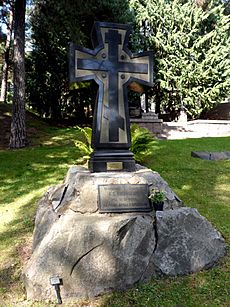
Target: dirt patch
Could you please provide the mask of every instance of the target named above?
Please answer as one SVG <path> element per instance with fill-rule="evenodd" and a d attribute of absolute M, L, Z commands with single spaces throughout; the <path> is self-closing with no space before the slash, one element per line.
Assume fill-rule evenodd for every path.
<path fill-rule="evenodd" d="M 1 106 L 0 113 L 0 149 L 4 149 L 8 148 L 9 144 L 10 132 L 11 119 L 11 115 L 9 113 L 9 107 L 7 106 Z"/>
<path fill-rule="evenodd" d="M 45 134 L 43 130 L 49 125 L 48 123 L 44 122 L 39 118 L 35 115 L 27 111 L 26 114 L 26 126 L 27 142 L 27 146 L 35 146 L 39 145 L 39 142 L 40 138 L 44 137 Z M 11 121 L 12 105 L 0 104 L 0 150 L 5 150 L 9 148 L 10 135 Z"/>
<path fill-rule="evenodd" d="M 32 237 L 29 237 L 24 243 L 16 247 L 20 260 L 20 262 L 23 264 L 21 265 L 25 265 L 31 256 L 32 254 Z"/>

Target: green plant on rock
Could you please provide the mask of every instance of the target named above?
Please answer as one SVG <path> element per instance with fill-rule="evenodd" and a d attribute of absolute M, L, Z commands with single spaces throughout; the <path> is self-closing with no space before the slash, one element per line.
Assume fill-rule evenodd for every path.
<path fill-rule="evenodd" d="M 134 155 L 136 162 L 143 163 L 149 158 L 153 155 L 155 140 L 150 132 L 146 128 L 142 128 L 135 124 L 131 125 L 131 136 L 132 144 L 130 148 Z M 89 158 L 93 150 L 91 146 L 92 131 L 93 130 L 89 127 L 82 128 L 77 126 L 77 140 L 74 141 L 75 145 L 79 150 L 82 156 L 76 162 L 80 164 L 84 164 Z"/>
<path fill-rule="evenodd" d="M 155 142 L 156 142 L 153 136 L 149 131 L 148 129 L 140 127 L 136 124 L 132 124 L 131 127 L 131 139 L 132 143 L 130 148 L 134 155 L 135 160 L 138 162 L 143 163 L 147 161 L 149 157 L 153 156 Z"/>
<path fill-rule="evenodd" d="M 78 139 L 74 141 L 75 145 L 81 153 L 81 156 L 78 160 L 77 158 L 77 163 L 82 164 L 83 164 L 90 158 L 90 154 L 91 154 L 93 150 L 91 144 L 92 133 L 92 129 L 90 127 L 86 127 L 82 128 L 78 126 L 76 127 L 78 138 Z"/>
<path fill-rule="evenodd" d="M 151 189 L 149 197 L 150 200 L 155 203 L 160 203 L 165 201 L 166 197 L 165 192 L 157 189 L 156 188 L 152 188 L 154 189 Z"/>

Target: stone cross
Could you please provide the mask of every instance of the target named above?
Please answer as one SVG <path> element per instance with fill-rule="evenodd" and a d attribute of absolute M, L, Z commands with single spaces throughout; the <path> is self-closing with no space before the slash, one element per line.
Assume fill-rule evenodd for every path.
<path fill-rule="evenodd" d="M 150 51 L 136 54 L 132 54 L 127 47 L 130 31 L 130 27 L 126 25 L 102 22 L 95 22 L 92 33 L 93 50 L 77 46 L 71 43 L 70 48 L 70 60 L 69 62 L 70 82 L 79 82 L 94 79 L 99 86 L 98 98 L 96 104 L 93 125 L 93 131 L 92 144 L 94 151 L 90 160 L 90 167 L 92 171 L 103 171 L 114 170 L 135 171 L 135 164 L 133 155 L 129 150 L 131 143 L 127 93 L 127 88 L 130 83 L 137 82 L 145 85 L 152 86 L 153 78 L 153 57 Z"/>

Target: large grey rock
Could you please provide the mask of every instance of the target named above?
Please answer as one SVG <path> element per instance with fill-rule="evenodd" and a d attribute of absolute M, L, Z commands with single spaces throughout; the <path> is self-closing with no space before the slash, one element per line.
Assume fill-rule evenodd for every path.
<path fill-rule="evenodd" d="M 90 173 L 86 168 L 78 166 L 71 166 L 67 174 L 63 183 L 49 189 L 40 202 L 38 208 L 36 216 L 33 243 L 33 250 L 38 245 L 45 234 L 50 228 L 55 220 L 60 216 L 69 211 L 83 214 L 90 213 L 98 213 L 98 186 L 105 184 L 147 184 L 151 188 L 157 188 L 165 192 L 166 198 L 164 205 L 164 210 L 174 209 L 183 206 L 182 202 L 157 172 L 154 172 L 144 167 L 137 166 L 137 172 L 117 172 L 95 173 Z"/>
<path fill-rule="evenodd" d="M 211 224 L 194 209 L 183 207 L 183 204 L 158 173 L 139 166 L 136 172 L 131 173 L 91 173 L 85 168 L 73 166 L 69 170 L 63 183 L 49 189 L 39 203 L 35 223 L 33 250 L 33 255 L 22 272 L 28 299 L 55 299 L 55 292 L 49 281 L 52 276 L 58 276 L 62 279 L 61 292 L 62 297 L 92 297 L 113 290 L 119 290 L 124 289 L 140 281 L 145 281 L 155 276 L 170 275 L 179 275 L 197 271 L 214 265 L 225 253 L 225 246 L 223 238 L 211 225 Z M 166 195 L 165 210 L 161 212 L 138 213 L 99 214 L 98 209 L 98 184 L 147 184 L 150 188 L 155 187 L 165 191 Z"/>
<path fill-rule="evenodd" d="M 52 228 L 42 241 L 38 248 L 34 252 L 25 269 L 23 278 L 27 289 L 27 297 L 30 299 L 38 299 L 55 298 L 54 290 L 50 283 L 50 277 L 55 276 L 59 276 L 63 281 L 61 288 L 62 297 L 88 297 L 95 296 L 113 289 L 123 289 L 139 281 L 146 268 L 155 247 L 155 234 L 153 230 L 153 220 L 151 216 L 128 215 L 124 214 L 111 217 L 104 215 L 100 216 L 96 215 L 89 215 L 85 216 L 78 214 L 69 212 L 61 216 L 59 220 L 55 222 Z"/>
<path fill-rule="evenodd" d="M 157 241 L 157 245 L 151 261 L 158 270 L 158 275 L 167 275 L 172 276 L 183 275 L 196 272 L 206 268 L 212 267 L 220 258 L 224 256 L 226 252 L 226 248 L 223 237 L 221 235 L 203 216 L 201 216 L 197 210 L 193 208 L 185 208 L 187 207 L 174 210 L 161 212 L 157 212 L 156 217 Z"/>

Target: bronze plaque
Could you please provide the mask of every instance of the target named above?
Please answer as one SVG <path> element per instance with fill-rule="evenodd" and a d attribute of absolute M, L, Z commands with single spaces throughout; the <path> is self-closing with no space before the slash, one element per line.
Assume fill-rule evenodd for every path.
<path fill-rule="evenodd" d="M 107 167 L 107 171 L 122 170 L 123 170 L 123 162 L 108 162 L 106 163 Z"/>
<path fill-rule="evenodd" d="M 148 184 L 111 184 L 107 185 L 98 185 L 99 197 L 99 213 L 111 213 L 116 212 L 114 213 L 129 212 L 148 212 L 152 210 L 148 197 Z"/>

